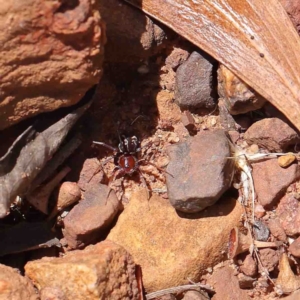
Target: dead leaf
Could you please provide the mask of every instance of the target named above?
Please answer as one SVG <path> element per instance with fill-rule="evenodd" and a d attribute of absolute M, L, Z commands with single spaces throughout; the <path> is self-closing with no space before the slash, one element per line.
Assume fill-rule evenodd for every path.
<path fill-rule="evenodd" d="M 0 218 L 6 217 L 11 203 L 15 200 L 16 196 L 22 196 L 27 192 L 32 182 L 37 176 L 45 165 L 49 161 L 60 146 L 72 127 L 88 108 L 90 107 L 91 101 L 83 106 L 78 108 L 64 117 L 54 124 L 37 135 L 36 138 L 23 147 L 11 171 L 0 177 Z"/>

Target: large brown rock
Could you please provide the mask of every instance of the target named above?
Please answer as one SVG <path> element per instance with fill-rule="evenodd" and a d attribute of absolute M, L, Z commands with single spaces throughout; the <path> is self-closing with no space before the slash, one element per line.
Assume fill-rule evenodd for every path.
<path fill-rule="evenodd" d="M 64 300 L 92 300 L 105 299 L 109 300 L 128 299 L 138 299 L 139 292 L 135 275 L 135 265 L 130 254 L 121 247 L 109 241 L 105 241 L 95 245 L 91 245 L 84 250 L 79 250 L 71 252 L 60 258 L 45 258 L 29 262 L 25 266 L 26 275 L 33 280 L 38 289 L 45 291 L 47 287 L 48 293 L 52 290 L 51 294 L 61 295 Z"/>
<path fill-rule="evenodd" d="M 169 147 L 168 152 L 170 159 L 167 169 L 168 173 L 166 177 L 167 181 L 168 193 L 169 199 L 172 205 L 178 210 L 192 213 L 200 211 L 209 206 L 213 205 L 230 186 L 234 170 L 234 165 L 232 160 L 228 159 L 231 155 L 231 148 L 228 138 L 223 130 L 210 131 L 202 132 L 184 142 L 175 144 Z"/>
<path fill-rule="evenodd" d="M 294 164 L 289 167 L 285 169 L 280 167 L 276 159 L 272 159 L 264 161 L 255 163 L 252 164 L 253 170 L 253 177 L 256 195 L 259 203 L 263 206 L 269 208 L 277 202 L 283 195 L 290 184 L 294 182 L 299 178 L 300 174 L 300 169 L 298 164 Z"/>
<path fill-rule="evenodd" d="M 10 267 L 0 264 L 0 300 L 38 300 L 39 298 L 32 284 L 28 278 L 21 276 L 18 271 Z"/>
<path fill-rule="evenodd" d="M 51 111 L 63 106 L 69 106 L 79 101 L 88 89 L 99 81 L 100 76 L 104 42 L 105 37 L 101 20 L 97 7 L 97 0 L 64 1 L 60 0 L 47 1 L 39 0 L 17 1 L 8 1 L 0 0 L 0 7 L 0 130 L 24 119 L 47 111 Z"/>
<path fill-rule="evenodd" d="M 152 196 L 148 201 L 146 191 L 134 193 L 128 205 L 120 216 L 116 225 L 111 231 L 107 238 L 121 245 L 131 253 L 136 263 L 141 266 L 143 274 L 143 283 L 147 292 L 151 292 L 188 283 L 188 279 L 198 282 L 208 267 L 212 267 L 225 258 L 224 253 L 227 249 L 228 238 L 230 230 L 237 225 L 243 212 L 241 205 L 234 199 L 224 199 L 216 204 L 202 212 L 193 214 L 177 213 L 173 207 L 167 201 L 156 195 Z"/>

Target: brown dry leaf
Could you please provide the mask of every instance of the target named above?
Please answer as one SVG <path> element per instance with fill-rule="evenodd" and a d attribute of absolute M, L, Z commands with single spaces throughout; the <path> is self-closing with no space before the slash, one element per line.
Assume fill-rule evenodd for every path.
<path fill-rule="evenodd" d="M 124 0 L 140 8 L 148 14 L 160 21 L 214 57 L 285 114 L 294 125 L 300 130 L 300 58 L 299 54 L 300 48 L 300 39 L 287 14 L 278 0 L 184 0 Z"/>
<path fill-rule="evenodd" d="M 0 177 L 0 218 L 5 217 L 9 210 L 10 205 L 15 199 L 17 195 L 24 195 L 28 190 L 32 182 L 58 149 L 73 126 L 77 121 L 90 106 L 91 104 L 91 100 L 90 102 L 68 114 L 64 117 L 37 135 L 36 138 L 23 147 L 18 156 L 13 166 L 9 172 Z"/>

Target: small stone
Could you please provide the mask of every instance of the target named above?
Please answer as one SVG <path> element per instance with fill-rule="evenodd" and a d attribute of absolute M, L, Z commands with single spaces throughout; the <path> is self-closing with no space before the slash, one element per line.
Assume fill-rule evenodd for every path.
<path fill-rule="evenodd" d="M 265 249 L 260 249 L 259 251 L 260 257 L 262 264 L 268 271 L 268 272 L 272 272 L 278 264 L 279 262 L 279 257 L 278 252 L 272 249 L 267 248 Z"/>
<path fill-rule="evenodd" d="M 181 299 L 184 300 L 205 300 L 209 299 L 209 297 L 207 293 L 203 291 L 195 291 L 191 290 L 191 291 L 186 292 L 183 298 Z"/>
<path fill-rule="evenodd" d="M 60 187 L 59 190 L 56 203 L 54 208 L 51 213 L 48 219 L 50 219 L 56 215 L 58 213 L 69 206 L 77 202 L 81 199 L 81 191 L 77 183 L 73 182 L 63 182 Z"/>
<path fill-rule="evenodd" d="M 254 92 L 250 87 L 237 77 L 228 69 L 223 65 L 221 64 L 218 70 L 218 93 L 220 97 L 224 99 L 227 108 L 230 114 L 234 115 L 246 113 L 250 111 L 256 110 L 262 107 L 266 101 L 266 100 Z"/>
<path fill-rule="evenodd" d="M 277 240 L 285 242 L 287 238 L 287 237 L 284 230 L 279 221 L 278 218 L 273 218 L 275 219 L 270 219 L 268 222 L 268 226 L 271 233 Z"/>
<path fill-rule="evenodd" d="M 39 290 L 49 288 L 57 293 L 61 293 L 66 296 L 66 300 L 72 299 L 81 300 L 89 300 L 108 299 L 112 300 L 131 299 L 139 299 L 139 294 L 135 271 L 135 265 L 131 256 L 124 248 L 110 241 L 106 241 L 93 245 L 89 246 L 83 250 L 68 252 L 65 256 L 58 258 L 41 258 L 43 259 L 28 262 L 25 266 L 26 275 L 33 281 Z"/>
<path fill-rule="evenodd" d="M 253 288 L 253 283 L 257 280 L 253 278 L 245 275 L 241 273 L 239 274 L 238 275 L 239 287 L 242 289 L 249 289 Z"/>
<path fill-rule="evenodd" d="M 96 158 L 88 158 L 90 159 L 85 159 L 85 160 L 81 169 L 80 172 L 78 183 L 77 183 L 81 190 L 85 191 L 90 183 L 92 185 L 101 182 L 103 176 L 103 172 L 101 170 L 99 162 Z"/>
<path fill-rule="evenodd" d="M 170 65 L 171 67 L 171 68 L 175 69 L 188 59 L 189 55 L 190 55 L 188 51 L 181 48 L 175 47 L 174 48 L 170 54 L 168 56 L 165 61 L 166 65 Z"/>
<path fill-rule="evenodd" d="M 253 172 L 253 177 L 255 189 L 257 195 L 258 201 L 263 207 L 268 208 L 272 207 L 282 196 L 290 184 L 297 180 L 300 175 L 300 171 L 298 165 L 294 164 L 286 169 L 281 168 L 278 164 L 276 159 L 272 159 L 264 161 L 255 163 L 252 164 Z"/>
<path fill-rule="evenodd" d="M 265 148 L 271 152 L 282 152 L 286 150 L 290 146 L 295 144 L 299 141 L 299 137 L 295 130 L 291 128 L 288 124 L 277 118 L 266 118 L 261 120 L 254 123 L 246 132 L 244 136 L 245 140 L 250 144 L 255 143 L 261 147 Z"/>
<path fill-rule="evenodd" d="M 298 258 L 300 258 L 300 237 L 298 237 L 289 247 L 288 249 L 290 253 L 294 256 Z"/>
<path fill-rule="evenodd" d="M 299 201 L 291 194 L 286 194 L 280 201 L 277 207 L 276 211 L 276 215 L 277 215 L 281 225 L 285 231 L 286 235 L 291 236 L 299 235 L 300 233 L 300 210 Z"/>
<path fill-rule="evenodd" d="M 190 131 L 196 130 L 195 129 L 195 121 L 192 115 L 189 111 L 184 111 L 181 116 L 181 120 L 184 126 Z"/>
<path fill-rule="evenodd" d="M 224 99 L 220 98 L 219 98 L 218 102 L 218 106 L 220 119 L 220 123 L 223 129 L 224 129 L 227 131 L 233 131 L 237 130 L 235 121 L 233 117 L 228 111 L 227 107 L 226 107 Z"/>
<path fill-rule="evenodd" d="M 150 71 L 148 66 L 146 65 L 141 65 L 137 70 L 138 73 L 143 75 L 149 73 L 149 71 Z"/>
<path fill-rule="evenodd" d="M 30 281 L 27 277 L 21 276 L 17 270 L 7 266 L 0 264 L 0 300 L 38 300 L 39 297 Z"/>
<path fill-rule="evenodd" d="M 266 213 L 266 212 L 262 205 L 260 204 L 256 204 L 255 207 L 254 212 L 255 216 L 259 219 L 263 217 Z"/>
<path fill-rule="evenodd" d="M 278 162 L 279 166 L 285 168 L 289 167 L 292 163 L 294 163 L 296 159 L 295 155 L 291 154 L 289 154 L 282 156 L 278 157 Z"/>
<path fill-rule="evenodd" d="M 216 300 L 249 300 L 249 298 L 247 294 L 247 291 L 240 289 L 238 278 L 234 276 L 234 270 L 229 267 L 230 266 L 225 266 L 225 267 L 217 269 L 213 274 L 211 280 L 214 283 L 213 286 L 216 293 L 213 299 Z"/>
<path fill-rule="evenodd" d="M 175 100 L 181 109 L 190 109 L 201 108 L 212 109 L 216 104 L 216 92 L 213 91 L 213 67 L 215 62 L 212 58 L 205 54 L 201 54 L 197 52 L 193 52 L 189 57 L 183 64 L 178 67 L 176 74 L 175 96 Z"/>
<path fill-rule="evenodd" d="M 231 140 L 234 144 L 236 144 L 240 137 L 240 135 L 237 131 L 233 130 L 235 131 L 230 130 L 232 131 L 228 131 L 229 136 Z"/>
<path fill-rule="evenodd" d="M 257 275 L 257 264 L 255 260 L 253 259 L 252 255 L 248 254 L 243 262 L 242 266 L 240 266 L 240 271 L 244 273 L 244 274 L 248 276 L 253 277 Z"/>
<path fill-rule="evenodd" d="M 238 224 L 243 211 L 241 205 L 234 199 L 224 199 L 206 210 L 192 215 L 178 212 L 165 200 L 155 194 L 148 200 L 146 190 L 140 190 L 133 194 L 126 208 L 119 217 L 117 223 L 110 232 L 107 239 L 114 241 L 128 250 L 132 255 L 136 264 L 141 266 L 143 273 L 143 283 L 147 293 L 180 285 L 187 284 L 187 277 L 192 281 L 199 281 L 200 276 L 207 273 L 207 268 L 212 267 L 225 259 L 222 252 L 226 250 L 229 233 L 234 226 Z M 218 211 L 225 213 L 221 218 L 217 216 Z"/>
<path fill-rule="evenodd" d="M 64 228 L 63 232 L 64 236 L 67 241 L 70 248 L 74 249 L 83 247 L 96 241 L 100 234 L 109 227 L 120 208 L 120 203 L 112 189 L 109 193 L 109 189 L 106 185 L 98 184 L 94 184 L 93 186 L 89 186 L 89 190 L 86 191 L 84 195 L 84 199 L 72 209 L 64 219 Z"/>
<path fill-rule="evenodd" d="M 268 228 L 265 223 L 259 220 L 256 220 L 253 225 L 253 232 L 255 240 L 262 241 L 267 241 L 269 237 L 270 232 Z"/>
<path fill-rule="evenodd" d="M 223 130 L 214 130 L 200 133 L 193 137 L 191 137 L 185 142 L 179 143 L 168 148 L 168 153 L 170 160 L 167 170 L 166 180 L 168 191 L 169 199 L 172 205 L 177 209 L 181 211 L 192 213 L 200 211 L 216 203 L 224 192 L 230 187 L 232 175 L 234 171 L 234 166 L 231 160 L 228 159 L 231 155 L 230 145 L 227 137 Z"/>

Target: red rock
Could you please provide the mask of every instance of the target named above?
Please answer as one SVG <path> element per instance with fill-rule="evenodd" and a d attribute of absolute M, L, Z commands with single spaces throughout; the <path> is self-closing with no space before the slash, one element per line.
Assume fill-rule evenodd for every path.
<path fill-rule="evenodd" d="M 130 252 L 137 264 L 141 266 L 143 274 L 143 284 L 147 293 L 176 286 L 187 284 L 187 278 L 195 282 L 199 281 L 201 275 L 207 273 L 207 268 L 212 267 L 224 259 L 224 253 L 228 247 L 228 239 L 230 230 L 238 224 L 243 213 L 241 205 L 234 199 L 226 198 L 204 211 L 192 215 L 178 212 L 164 199 L 154 194 L 148 201 L 146 192 L 142 190 L 133 194 L 127 206 L 118 219 L 117 223 L 106 238 L 121 245 Z"/>
<path fill-rule="evenodd" d="M 101 182 L 103 175 L 103 171 L 101 170 L 101 166 L 99 162 L 96 158 L 89 158 L 84 161 L 81 171 L 80 169 L 80 174 L 78 182 L 78 186 L 84 191 L 88 188 L 88 185 L 93 185 L 98 183 Z"/>
<path fill-rule="evenodd" d="M 288 236 L 292 236 L 300 234 L 300 210 L 299 201 L 292 195 L 288 194 L 283 197 L 280 201 L 276 210 L 276 214 L 278 217 L 281 225 Z"/>
<path fill-rule="evenodd" d="M 181 120 L 183 124 L 189 131 L 191 130 L 195 130 L 195 121 L 192 115 L 189 111 L 184 111 L 181 116 Z"/>
<path fill-rule="evenodd" d="M 0 130 L 20 121 L 46 111 L 51 111 L 61 107 L 72 105 L 79 101 L 90 87 L 98 83 L 101 73 L 101 66 L 103 54 L 103 47 L 105 38 L 104 29 L 98 10 L 97 1 L 87 0 L 74 1 L 74 6 L 68 6 L 65 1 L 57 0 L 46 2 L 42 0 L 31 0 L 22 2 L 1 2 L 0 25 L 2 29 L 0 48 L 0 66 L 1 74 L 0 83 L 1 95 Z"/>
<path fill-rule="evenodd" d="M 223 65 L 221 64 L 218 70 L 218 92 L 219 96 L 223 99 L 226 106 L 230 114 L 234 115 L 238 114 L 242 114 L 251 111 L 256 110 L 262 107 L 266 101 L 266 100 L 257 94 L 253 92 L 250 87 L 237 77 L 228 69 Z"/>
<path fill-rule="evenodd" d="M 257 280 L 253 278 L 252 277 L 244 275 L 245 274 L 241 273 L 239 274 L 238 275 L 239 287 L 242 289 L 249 289 L 253 288 L 253 283 Z"/>
<path fill-rule="evenodd" d="M 299 141 L 299 137 L 295 130 L 291 128 L 288 124 L 277 118 L 266 118 L 261 120 L 254 123 L 245 133 L 244 137 L 248 144 L 256 144 L 271 151 L 280 152 L 285 151 L 288 146 L 298 143 Z"/>
<path fill-rule="evenodd" d="M 210 109 L 216 106 L 215 100 L 216 96 L 216 91 L 213 91 L 213 70 L 214 60 L 206 55 L 197 52 L 193 52 L 188 59 L 183 64 L 179 66 L 176 72 L 175 97 L 175 100 L 179 107 L 183 109 L 204 108 Z"/>
<path fill-rule="evenodd" d="M 156 53 L 164 43 L 166 41 L 166 34 L 158 24 L 147 16 L 142 12 L 129 5 L 124 4 L 118 0 L 98 0 L 100 6 L 99 10 L 102 17 L 106 22 L 107 42 L 105 49 L 105 60 L 110 62 L 117 63 L 125 62 L 126 64 L 131 63 L 140 64 L 141 60 L 146 58 Z"/>
<path fill-rule="evenodd" d="M 213 297 L 212 300 L 249 300 L 249 298 L 246 291 L 240 289 L 238 280 L 234 274 L 234 270 L 229 267 L 230 266 L 225 266 L 214 271 L 210 283 L 213 284 L 216 293 Z"/>
<path fill-rule="evenodd" d="M 289 247 L 288 249 L 291 254 L 296 257 L 300 258 L 300 238 L 298 237 Z"/>
<path fill-rule="evenodd" d="M 80 248 L 96 241 L 100 234 L 104 232 L 112 222 L 118 211 L 119 211 L 120 203 L 112 189 L 109 194 L 109 188 L 105 185 L 97 184 L 89 187 L 89 190 L 86 191 L 84 195 L 84 199 L 71 210 L 64 220 L 64 228 L 63 233 L 69 247 L 73 249 Z"/>
<path fill-rule="evenodd" d="M 279 257 L 278 253 L 275 250 L 267 248 L 265 249 L 260 249 L 259 251 L 260 257 L 262 264 L 269 272 L 273 271 L 276 266 L 278 265 L 279 261 Z"/>
<path fill-rule="evenodd" d="M 240 266 L 240 271 L 244 273 L 244 274 L 248 276 L 253 277 L 257 274 L 257 264 L 256 262 L 250 254 L 248 254 L 244 260 L 242 266 Z"/>
<path fill-rule="evenodd" d="M 275 204 L 282 196 L 290 184 L 297 180 L 299 178 L 300 172 L 298 165 L 296 164 L 291 165 L 289 168 L 285 169 L 281 168 L 278 164 L 276 159 L 270 159 L 270 160 L 254 163 L 252 165 L 253 171 L 253 175 L 255 190 L 258 198 L 258 202 L 263 206 L 268 208 Z"/>
<path fill-rule="evenodd" d="M 180 48 L 175 46 L 171 53 L 170 54 L 166 59 L 165 63 L 171 67 L 173 69 L 175 69 L 185 61 L 187 60 L 190 54 L 187 50 Z"/>
<path fill-rule="evenodd" d="M 28 278 L 21 276 L 16 269 L 0 264 L 0 300 L 38 300 L 39 297 L 34 288 L 32 284 Z"/>
<path fill-rule="evenodd" d="M 285 242 L 287 238 L 287 237 L 284 230 L 279 221 L 278 218 L 274 218 L 276 219 L 270 219 L 268 222 L 268 226 L 271 233 L 277 240 Z"/>
<path fill-rule="evenodd" d="M 173 145 L 168 148 L 168 152 L 170 159 L 167 169 L 166 181 L 168 190 L 169 199 L 172 205 L 178 210 L 191 213 L 200 211 L 209 206 L 213 205 L 230 186 L 234 167 L 232 161 L 227 158 L 232 155 L 228 139 L 223 130 L 214 130 L 200 133 L 184 142 Z"/>
<path fill-rule="evenodd" d="M 135 272 L 135 265 L 130 254 L 122 247 L 109 241 L 105 241 L 94 245 L 88 246 L 86 249 L 69 252 L 64 256 L 59 258 L 45 258 L 38 260 L 28 262 L 25 267 L 26 274 L 35 284 L 38 289 L 43 291 L 51 289 L 53 293 L 65 295 L 63 300 L 92 300 L 105 299 L 109 300 L 128 299 L 139 299 L 139 294 Z"/>

